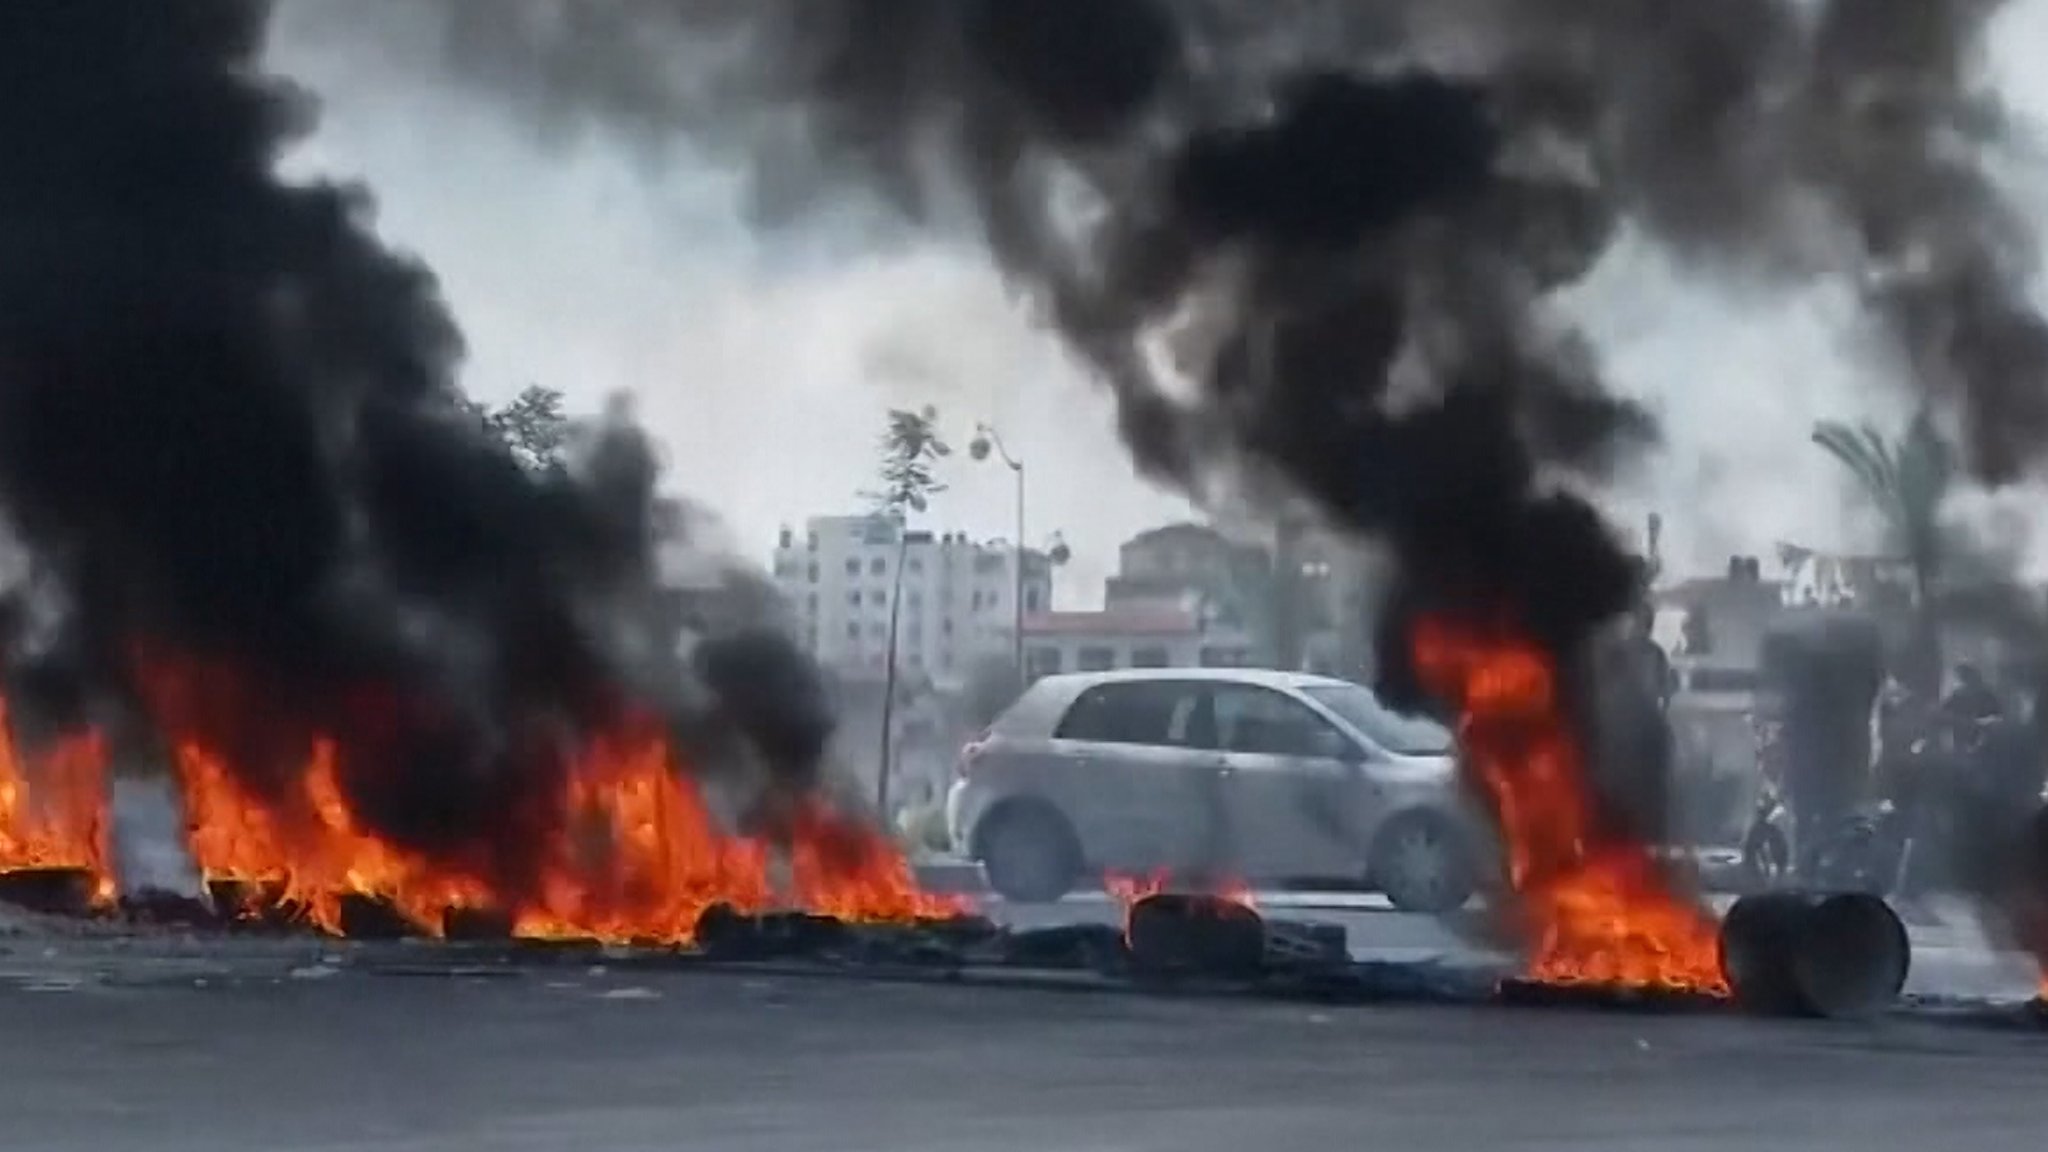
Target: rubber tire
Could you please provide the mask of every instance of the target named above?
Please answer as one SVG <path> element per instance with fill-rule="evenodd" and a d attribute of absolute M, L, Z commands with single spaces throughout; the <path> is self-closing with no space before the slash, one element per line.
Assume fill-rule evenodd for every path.
<path fill-rule="evenodd" d="M 1010 903 L 1055 903 L 1074 889 L 1083 871 L 1077 839 L 1065 820 L 1054 810 L 1041 804 L 1021 804 L 994 812 L 977 833 L 978 856 L 991 889 Z"/>
<path fill-rule="evenodd" d="M 1377 833 L 1369 863 L 1369 882 L 1390 900 L 1397 911 L 1438 915 L 1454 912 L 1463 907 L 1477 891 L 1477 880 L 1463 836 L 1448 820 L 1431 813 L 1416 813 L 1396 817 Z M 1439 887 L 1424 887 L 1400 874 L 1398 847 L 1402 837 L 1420 830 L 1434 831 L 1448 854 L 1446 867 L 1450 870 L 1448 883 Z"/>

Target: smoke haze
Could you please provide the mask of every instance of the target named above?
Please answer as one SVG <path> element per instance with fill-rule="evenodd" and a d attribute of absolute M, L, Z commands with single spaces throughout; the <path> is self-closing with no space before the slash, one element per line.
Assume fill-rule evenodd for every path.
<path fill-rule="evenodd" d="M 554 86 L 528 86 L 505 117 L 504 85 L 453 84 L 429 5 L 286 3 L 275 55 L 294 75 L 306 75 L 333 104 L 328 126 L 313 144 L 342 170 L 369 172 L 389 205 L 388 228 L 433 255 L 478 341 L 477 387 L 509 389 L 531 372 L 576 392 L 590 378 L 638 389 L 686 487 L 709 494 L 758 542 L 779 522 L 837 507 L 866 471 L 865 448 L 830 433 L 841 425 L 875 423 L 884 404 L 931 399 L 962 422 L 995 412 L 1038 461 L 1033 520 L 1063 529 L 1077 548 L 1061 594 L 1094 596 L 1115 544 L 1135 529 L 1180 512 L 1174 501 L 1126 487 L 1111 441 L 1065 411 L 1100 407 L 1081 375 L 1017 320 L 978 260 L 952 241 L 918 241 L 878 224 L 873 200 L 840 188 L 803 227 L 751 232 L 750 149 L 761 117 L 718 106 L 739 127 L 711 137 L 679 136 L 643 110 L 666 90 L 643 94 L 624 150 L 616 133 L 584 131 L 604 120 Z M 1688 510 L 1666 518 L 1666 558 L 1677 571 L 1718 570 L 1729 551 L 1767 552 L 1776 538 L 1828 547 L 1869 547 L 1871 525 L 1842 518 L 1840 470 L 1806 443 L 1812 417 L 1894 416 L 1911 405 L 1903 389 L 1873 386 L 1851 284 L 1765 295 L 1676 263 L 1635 229 L 1624 229 L 1585 284 L 1561 301 L 1595 336 L 1616 387 L 1662 414 L 1666 448 L 1623 478 L 1613 494 L 1631 524 L 1645 507 Z M 702 431 L 770 418 L 737 398 L 797 393 L 818 421 L 782 426 L 795 456 L 838 464 L 741 484 L 715 463 L 722 438 Z M 869 371 L 868 332 L 891 344 L 897 300 L 945 336 L 922 347 L 1004 348 L 1004 356 L 941 356 L 961 397 Z M 2000 89 L 2027 115 L 2048 108 L 2048 89 L 2014 54 L 2048 4 L 2015 2 L 1992 41 Z M 1005 477 L 961 468 L 942 518 L 1007 536 Z M 1300 36 L 1302 12 L 1319 7 L 1355 26 L 1365 6 L 1292 4 L 1241 17 L 1271 42 Z M 525 284 L 494 238 L 513 230 L 554 251 L 552 283 Z M 710 355 L 751 387 L 695 390 L 692 413 L 679 411 L 673 381 Z M 1359 59 L 1356 42 L 1315 28 L 1310 49 L 1289 48 L 1291 58 Z M 2018 164 L 2018 183 L 2036 209 L 2047 206 L 2036 167 Z M 661 55 L 667 72 L 686 77 L 710 51 Z M 1379 53 L 1402 5 L 1375 5 Z M 525 144 L 502 129 L 510 120 L 547 131 Z M 803 338 L 777 342 L 759 333 L 792 330 Z"/>
<path fill-rule="evenodd" d="M 1705 428 L 1796 428 L 1798 458 L 1814 418 L 1894 418 L 1925 403 L 1942 415 L 1977 482 L 1997 488 L 2029 480 L 2048 435 L 2048 332 L 2033 306 L 2034 236 L 1991 160 L 2009 144 L 2010 115 L 1986 79 L 1985 31 L 2007 5 L 1886 0 L 1697 4 L 1481 1 L 1415 5 L 1116 3 L 1055 11 L 986 4 L 757 3 L 481 4 L 449 0 L 418 8 L 396 36 L 463 90 L 497 99 L 548 142 L 610 140 L 657 159 L 688 147 L 741 172 L 748 218 L 769 230 L 848 210 L 882 243 L 900 243 L 899 224 L 978 238 L 1037 315 L 1114 391 L 1122 436 L 1143 472 L 1194 493 L 1220 471 L 1305 492 L 1333 521 L 1389 543 L 1404 569 L 1380 653 L 1397 690 L 1407 611 L 1446 601 L 1466 612 L 1501 608 L 1567 655 L 1635 595 L 1639 573 L 1577 489 L 1680 492 L 1709 511 L 1695 531 L 1712 536 L 1717 503 L 1750 517 L 1744 529 L 1794 535 L 1805 516 L 1757 524 L 1758 497 L 1819 463 L 1761 470 Z M 1637 317 L 1613 304 L 1643 272 L 1706 287 L 1732 327 L 1769 312 L 1788 334 L 1821 330 L 1790 367 L 1778 346 L 1747 356 L 1718 342 L 1677 380 L 1614 386 L 1567 315 L 1599 316 L 1625 375 Z M 1639 466 L 1661 415 L 1691 451 L 1658 482 Z M 1201 332 L 1164 371 L 1155 338 L 1176 323 Z M 1771 396 L 1789 369 L 1806 392 L 1727 411 L 1723 396 Z"/>
<path fill-rule="evenodd" d="M 585 451 L 560 473 L 527 473 L 464 409 L 454 380 L 464 344 L 428 270 L 371 237 L 367 195 L 347 184 L 283 182 L 273 171 L 280 150 L 312 125 L 311 100 L 254 68 L 266 38 L 268 6 L 228 0 L 10 8 L 0 19 L 0 320 L 0 501 L 38 574 L 9 616 L 17 626 L 10 680 L 48 711 L 111 707 L 148 716 L 154 738 L 204 748 L 262 798 L 294 784 L 316 738 L 335 741 L 339 783 L 362 818 L 401 844 L 482 870 L 530 862 L 528 819 L 559 795 L 566 751 L 580 736 L 652 711 L 692 738 L 699 771 L 806 787 L 816 778 L 826 722 L 809 662 L 745 611 L 698 649 L 697 676 L 663 645 L 669 608 L 654 586 L 656 452 L 622 407 L 592 425 Z M 759 681 L 786 712 L 731 711 L 724 700 Z"/>

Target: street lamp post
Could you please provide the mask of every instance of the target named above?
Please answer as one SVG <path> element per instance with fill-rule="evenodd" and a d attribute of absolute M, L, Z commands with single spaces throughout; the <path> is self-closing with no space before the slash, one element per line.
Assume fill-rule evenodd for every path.
<path fill-rule="evenodd" d="M 1024 629 L 1026 578 L 1026 475 L 1024 462 L 1009 452 L 994 428 L 986 423 L 979 423 L 968 447 L 971 459 L 985 461 L 993 457 L 1012 471 L 1015 481 L 1015 542 L 1014 547 L 1012 644 L 1014 669 L 1020 689 L 1027 678 Z M 1071 555 L 1061 533 L 1055 532 L 1048 540 L 1046 554 L 1048 569 L 1065 564 Z"/>
<path fill-rule="evenodd" d="M 1015 484 L 1015 522 L 1013 580 L 1013 661 L 1020 684 L 1025 676 L 1024 631 L 1026 508 L 1026 476 L 1024 462 L 1010 453 L 993 427 L 985 422 L 977 425 L 975 436 L 969 445 L 970 457 L 982 462 L 993 456 L 1013 472 Z"/>

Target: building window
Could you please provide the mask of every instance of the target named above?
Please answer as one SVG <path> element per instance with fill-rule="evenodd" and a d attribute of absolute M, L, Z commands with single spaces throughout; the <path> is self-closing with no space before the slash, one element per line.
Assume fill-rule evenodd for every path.
<path fill-rule="evenodd" d="M 808 582 L 812 584 L 818 583 L 820 576 L 820 570 L 817 563 L 814 561 L 808 565 L 807 576 Z"/>
<path fill-rule="evenodd" d="M 942 635 L 949 637 L 954 634 L 954 623 L 951 617 L 944 617 L 941 622 L 941 631 Z"/>
<path fill-rule="evenodd" d="M 1026 588 L 1025 598 L 1026 610 L 1032 613 L 1042 612 L 1042 602 L 1041 589 L 1036 587 Z"/>
<path fill-rule="evenodd" d="M 780 530 L 779 539 L 779 547 L 783 549 L 788 549 L 793 547 L 794 538 L 792 529 L 788 527 L 784 527 Z"/>
<path fill-rule="evenodd" d="M 1133 649 L 1131 656 L 1131 668 L 1165 668 L 1171 666 L 1171 656 L 1167 649 L 1160 647 L 1145 647 Z"/>
<path fill-rule="evenodd" d="M 819 606 L 819 601 L 817 593 L 813 592 L 808 595 L 807 600 L 807 616 L 814 617 L 818 614 Z"/>
<path fill-rule="evenodd" d="M 1214 647 L 1203 647 L 1200 652 L 1200 664 L 1204 667 L 1236 667 L 1240 662 L 1235 657 L 1236 649 Z"/>
<path fill-rule="evenodd" d="M 1096 672 L 1113 670 L 1116 666 L 1116 651 L 1113 647 L 1082 647 L 1077 654 L 1077 670 L 1084 672 Z"/>
<path fill-rule="evenodd" d="M 857 589 L 848 593 L 848 602 L 851 607 L 857 608 L 861 603 L 861 594 Z"/>
<path fill-rule="evenodd" d="M 860 574 L 861 568 L 860 561 L 856 558 L 850 558 L 846 561 L 845 568 L 847 575 L 856 577 Z"/>
<path fill-rule="evenodd" d="M 860 637 L 860 625 L 857 623 L 849 623 L 846 629 L 848 638 L 857 641 Z"/>
<path fill-rule="evenodd" d="M 868 596 L 868 600 L 871 605 L 878 606 L 886 606 L 887 602 L 887 593 L 881 589 L 869 590 Z"/>
<path fill-rule="evenodd" d="M 811 552 L 817 552 L 819 545 L 819 540 L 818 535 L 814 530 L 807 534 L 807 550 Z"/>
<path fill-rule="evenodd" d="M 869 568 L 870 575 L 880 576 L 885 575 L 887 571 L 887 562 L 885 558 L 877 557 L 870 561 Z"/>
<path fill-rule="evenodd" d="M 982 609 L 982 596 L 981 591 L 977 590 L 972 593 L 970 607 L 971 611 L 978 612 Z"/>
<path fill-rule="evenodd" d="M 924 570 L 924 564 L 922 558 L 912 558 L 907 561 L 906 567 L 906 571 L 911 574 L 922 574 Z"/>

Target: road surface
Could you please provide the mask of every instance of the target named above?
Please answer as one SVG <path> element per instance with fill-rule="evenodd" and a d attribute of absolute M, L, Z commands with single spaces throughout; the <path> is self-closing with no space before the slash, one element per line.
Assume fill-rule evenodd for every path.
<path fill-rule="evenodd" d="M 2019 999 L 2031 996 L 2036 986 L 2036 968 L 2030 957 L 1997 949 L 1985 937 L 1967 905 L 1957 900 L 1937 899 L 1906 911 L 1904 917 L 1914 949 L 1914 965 L 1906 988 L 1910 995 L 1976 998 Z M 1354 956 L 1358 958 L 1409 961 L 1443 958 L 1464 960 L 1487 956 L 1504 965 L 1512 959 L 1488 952 L 1472 942 L 1481 936 L 1477 911 L 1451 920 L 1396 912 L 1377 894 L 1292 892 L 1260 892 L 1254 895 L 1260 908 L 1273 917 L 1296 917 L 1339 923 L 1346 928 Z M 1117 923 L 1121 906 L 1101 892 L 1081 892 L 1052 905 L 1008 905 L 996 897 L 975 893 L 976 904 L 994 919 L 1020 928 L 1075 922 Z M 1734 897 L 1718 896 L 1709 901 L 1724 910 Z M 953 886 L 965 889 L 973 887 L 955 878 Z"/>
<path fill-rule="evenodd" d="M 0 1147 L 12 1152 L 917 1152 L 1211 1152 L 1400 1149 L 1404 1152 L 1714 1152 L 1761 1147 L 1825 1152 L 1968 1146 L 1974 1152 L 2035 1152 L 2048 1129 L 2048 1029 L 1894 1017 L 1870 1024 L 1801 1024 L 1734 1017 L 1501 1008 L 1364 1007 L 677 971 L 610 961 L 472 967 L 443 947 L 100 932 L 18 918 L 0 925 L 0 1101 Z M 1263 895 L 1269 910 L 1344 922 L 1361 956 L 1473 955 L 1452 931 L 1360 897 Z M 1946 922 L 1916 927 L 1916 982 L 1940 990 L 2022 995 L 2029 973 Z M 1021 924 L 1116 919 L 1116 905 L 1096 893 L 1046 907 L 987 906 L 995 917 Z"/>
<path fill-rule="evenodd" d="M 215 943 L 169 959 L 83 950 L 110 980 L 0 980 L 0 1134 L 9 1152 L 673 1152 L 1219 1152 L 1394 1148 L 1409 1152 L 1483 1152 L 1494 1149 L 1652 1152 L 1967 1147 L 1976 1152 L 2034 1152 L 2048 1126 L 2048 1034 L 1897 1020 L 1866 1026 L 1808 1025 L 1731 1018 L 1498 1009 L 1365 1009 L 594 968 L 534 969 L 489 978 L 425 966 L 395 975 L 318 962 L 313 945 L 251 947 L 229 957 Z M 53 970 L 63 957 L 16 954 Z"/>
<path fill-rule="evenodd" d="M 1897 1019 L 1862 1025 L 1788 1023 L 1730 1017 L 1502 1008 L 1380 1008 L 927 985 L 662 970 L 613 962 L 467 968 L 435 945 L 340 946 L 320 941 L 86 933 L 24 920 L 0 941 L 0 1090 L 0 1144 L 12 1152 L 627 1152 L 697 1148 L 751 1152 L 1218 1152 L 1396 1148 L 1409 1152 L 1483 1152 L 1493 1149 L 1701 1152 L 1760 1147 L 1812 1150 L 1942 1147 L 2033 1152 L 2048 1128 L 2048 1030 Z M 1459 945 L 1428 920 L 1374 909 L 1368 899 L 1267 896 L 1345 921 L 1361 954 L 1418 954 Z M 1020 922 L 1114 918 L 1109 900 L 1082 895 L 1053 908 L 991 910 Z"/>

